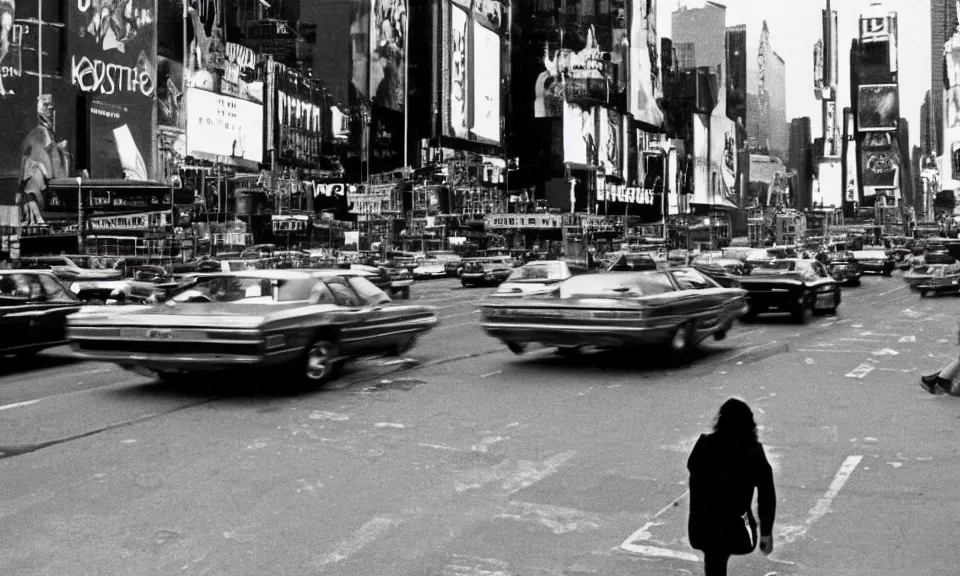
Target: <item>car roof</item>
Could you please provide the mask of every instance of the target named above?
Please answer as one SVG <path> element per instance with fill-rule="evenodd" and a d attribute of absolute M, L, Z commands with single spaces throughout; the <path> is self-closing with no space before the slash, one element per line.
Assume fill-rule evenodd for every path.
<path fill-rule="evenodd" d="M 337 269 L 275 269 L 259 270 L 255 269 L 253 270 L 222 272 L 213 271 L 207 275 L 216 276 L 220 275 L 227 276 L 284 280 L 294 280 L 314 278 L 321 278 L 339 276 L 367 276 L 369 273 L 357 270 Z"/>
<path fill-rule="evenodd" d="M 55 273 L 51 270 L 47 269 L 6 269 L 4 270 L 0 270 L 0 275 L 21 274 L 35 274 L 48 275 L 55 278 L 57 277 Z"/>

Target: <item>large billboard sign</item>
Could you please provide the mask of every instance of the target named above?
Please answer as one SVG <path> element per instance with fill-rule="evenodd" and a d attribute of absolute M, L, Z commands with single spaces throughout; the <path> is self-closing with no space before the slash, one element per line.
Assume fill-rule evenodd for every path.
<path fill-rule="evenodd" d="M 94 0 L 67 0 L 67 6 L 70 53 L 69 58 L 69 75 L 73 87 L 90 98 L 89 111 L 91 122 L 87 144 L 88 169 L 91 177 L 148 180 L 152 174 L 153 146 L 153 126 L 152 117 L 157 84 L 156 0 L 131 0 L 123 5 L 103 4 Z"/>
<path fill-rule="evenodd" d="M 843 154 L 845 174 L 844 197 L 846 202 L 849 204 L 860 201 L 859 182 L 857 166 L 857 152 L 855 128 L 854 116 L 852 110 L 844 109 L 844 145 Z"/>
<path fill-rule="evenodd" d="M 472 126 L 471 131 L 478 140 L 499 143 L 501 139 L 500 125 L 501 121 L 500 81 L 501 75 L 501 61 L 500 36 L 495 32 L 483 26 L 479 20 L 473 20 L 474 45 L 471 56 L 472 64 L 471 92 L 472 98 Z"/>
<path fill-rule="evenodd" d="M 862 184 L 864 188 L 864 196 L 875 195 L 878 188 L 894 188 L 899 186 L 899 177 L 901 158 L 898 140 L 892 137 L 886 145 L 882 145 L 878 142 L 865 142 L 861 145 L 862 163 Z M 866 138 L 870 138 L 869 134 Z"/>
<path fill-rule="evenodd" d="M 860 85 L 858 92 L 858 128 L 859 132 L 876 131 L 893 131 L 897 130 L 900 114 L 898 84 L 883 84 L 881 85 Z"/>
<path fill-rule="evenodd" d="M 610 175 L 622 178 L 624 161 L 623 146 L 623 117 L 616 111 L 601 107 L 597 111 L 597 143 L 598 165 L 602 167 L 605 175 Z"/>
<path fill-rule="evenodd" d="M 449 30 L 446 51 L 447 71 L 444 89 L 446 100 L 444 133 L 450 136 L 480 142 L 498 144 L 502 141 L 501 128 L 502 107 L 501 98 L 502 56 L 502 39 L 506 29 L 506 7 L 496 0 L 454 0 L 449 5 Z"/>
<path fill-rule="evenodd" d="M 545 42 L 542 63 L 543 68 L 535 82 L 535 117 L 560 117 L 563 112 L 563 101 L 587 105 L 606 105 L 615 101 L 622 92 L 618 79 L 618 67 L 609 44 L 601 45 L 594 26 L 575 28 L 577 34 L 563 34 L 562 43 Z"/>
<path fill-rule="evenodd" d="M 399 112 L 403 111 L 405 103 L 406 82 L 407 34 L 407 0 L 373 0 L 371 13 L 369 66 L 370 96 L 376 106 Z"/>
<path fill-rule="evenodd" d="M 469 20 L 467 11 L 454 5 L 451 9 L 451 31 L 449 87 L 450 93 L 449 103 L 450 107 L 449 116 L 450 120 L 449 135 L 461 138 L 466 138 L 468 134 L 468 64 L 472 59 L 468 59 L 469 45 Z"/>
<path fill-rule="evenodd" d="M 629 101 L 629 110 L 637 121 L 658 128 L 663 123 L 663 114 L 656 100 L 662 95 L 659 47 L 660 40 L 657 34 L 656 22 L 657 18 L 657 1 L 653 0 L 648 2 L 634 1 L 627 3 L 631 8 L 629 23 L 630 28 L 629 41 L 630 50 Z"/>
<path fill-rule="evenodd" d="M 256 103 L 195 88 L 189 88 L 186 95 L 186 101 L 188 116 L 186 124 L 187 136 L 187 153 L 194 155 L 203 154 L 213 156 L 233 157 L 259 163 L 263 161 L 263 118 L 262 105 Z"/>
<path fill-rule="evenodd" d="M 596 115 L 597 107 L 583 107 L 570 103 L 565 103 L 563 114 L 563 161 L 567 163 L 596 166 L 597 162 Z"/>

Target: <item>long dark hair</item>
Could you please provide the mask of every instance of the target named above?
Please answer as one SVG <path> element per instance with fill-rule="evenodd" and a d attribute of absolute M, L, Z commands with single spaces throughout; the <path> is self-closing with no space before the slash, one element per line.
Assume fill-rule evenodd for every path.
<path fill-rule="evenodd" d="M 741 400 L 732 397 L 722 405 L 717 414 L 714 425 L 714 433 L 729 446 L 739 446 L 745 448 L 751 448 L 759 443 L 757 428 L 753 413 L 749 406 Z"/>

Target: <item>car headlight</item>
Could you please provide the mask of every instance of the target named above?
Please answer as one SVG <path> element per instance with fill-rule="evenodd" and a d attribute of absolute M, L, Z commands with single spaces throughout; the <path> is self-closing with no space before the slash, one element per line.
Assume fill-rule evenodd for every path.
<path fill-rule="evenodd" d="M 79 294 L 80 290 L 80 285 L 75 282 L 70 285 L 70 291 L 75 294 Z"/>

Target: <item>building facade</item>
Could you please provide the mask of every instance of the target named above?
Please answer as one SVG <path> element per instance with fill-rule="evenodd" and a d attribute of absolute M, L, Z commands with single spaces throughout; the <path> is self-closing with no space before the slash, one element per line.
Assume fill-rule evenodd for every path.
<path fill-rule="evenodd" d="M 757 53 L 747 58 L 747 129 L 748 137 L 767 153 L 774 156 L 785 158 L 788 152 L 789 126 L 786 115 L 786 102 L 785 61 L 774 52 L 769 42 L 770 32 L 765 21 L 758 43 Z"/>
<path fill-rule="evenodd" d="M 932 152 L 938 156 L 944 153 L 943 117 L 944 75 L 943 62 L 944 46 L 957 29 L 958 21 L 957 6 L 955 0 L 930 0 L 931 30 L 930 60 L 931 64 L 931 101 L 936 105 L 932 108 L 934 139 L 936 143 L 936 149 Z"/>
<path fill-rule="evenodd" d="M 808 210 L 813 208 L 813 195 L 812 184 L 814 153 L 811 126 L 811 119 L 806 117 L 792 119 L 790 126 L 787 169 L 795 173 L 792 206 L 800 210 Z"/>

